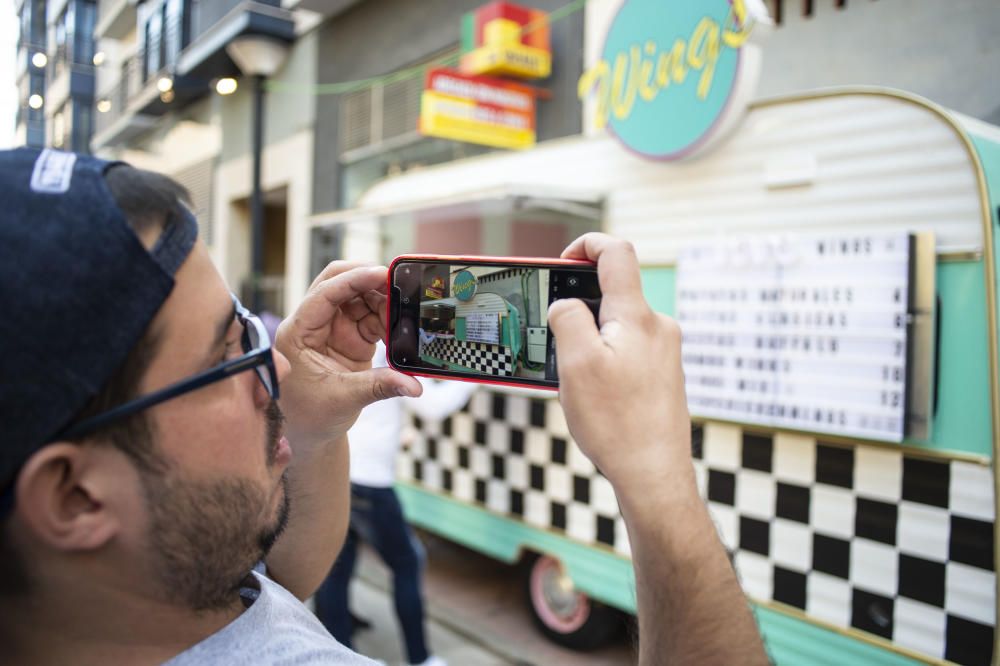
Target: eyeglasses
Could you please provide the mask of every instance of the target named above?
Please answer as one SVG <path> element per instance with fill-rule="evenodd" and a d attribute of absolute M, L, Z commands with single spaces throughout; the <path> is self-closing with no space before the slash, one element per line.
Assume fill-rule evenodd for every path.
<path fill-rule="evenodd" d="M 235 294 L 231 294 L 236 316 L 244 329 L 241 338 L 241 345 L 244 353 L 238 358 L 227 361 L 215 367 L 175 383 L 169 386 L 68 426 L 53 437 L 51 441 L 74 439 L 84 436 L 112 423 L 161 403 L 253 368 L 272 399 L 277 400 L 279 396 L 278 380 L 273 357 L 270 337 L 262 321 L 250 312 L 240 303 Z"/>

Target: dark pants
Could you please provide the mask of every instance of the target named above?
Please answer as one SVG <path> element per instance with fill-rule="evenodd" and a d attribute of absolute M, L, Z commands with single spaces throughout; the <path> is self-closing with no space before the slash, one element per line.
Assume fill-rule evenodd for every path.
<path fill-rule="evenodd" d="M 315 595 L 317 616 L 336 639 L 347 647 L 352 647 L 351 635 L 353 628 L 349 612 L 348 587 L 354 569 L 359 538 L 369 542 L 392 572 L 395 608 L 402 630 L 408 659 L 411 664 L 419 664 L 428 658 L 423 624 L 424 614 L 420 580 L 425 551 L 405 521 L 397 496 L 392 488 L 377 488 L 352 484 L 350 525 L 344 546 L 331 571 Z"/>

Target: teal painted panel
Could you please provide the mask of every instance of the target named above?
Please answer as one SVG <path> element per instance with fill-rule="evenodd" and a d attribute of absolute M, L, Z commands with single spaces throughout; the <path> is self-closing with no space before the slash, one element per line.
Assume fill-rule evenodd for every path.
<path fill-rule="evenodd" d="M 756 607 L 754 611 L 768 651 L 775 664 L 779 666 L 799 666 L 806 664 L 813 666 L 842 666 L 846 664 L 864 664 L 868 666 L 909 666 L 924 663 L 843 635 L 764 607 Z"/>
<path fill-rule="evenodd" d="M 937 290 L 940 297 L 940 354 L 938 385 L 938 405 L 933 422 L 933 436 L 930 442 L 911 442 L 916 446 L 939 450 L 961 451 L 986 456 L 992 455 L 991 436 L 988 343 L 984 266 L 982 262 L 939 263 L 937 273 Z"/>
<path fill-rule="evenodd" d="M 518 561 L 523 550 L 528 550 L 553 555 L 561 561 L 576 587 L 591 597 L 634 614 L 636 607 L 634 573 L 630 561 L 609 552 L 573 541 L 565 537 L 490 512 L 482 507 L 423 490 L 413 485 L 398 483 L 396 488 L 408 520 L 415 525 L 496 559 L 512 564 Z"/>
<path fill-rule="evenodd" d="M 654 311 L 673 316 L 675 312 L 675 268 L 659 267 L 657 268 L 643 268 L 641 272 L 643 292 L 646 299 Z"/>

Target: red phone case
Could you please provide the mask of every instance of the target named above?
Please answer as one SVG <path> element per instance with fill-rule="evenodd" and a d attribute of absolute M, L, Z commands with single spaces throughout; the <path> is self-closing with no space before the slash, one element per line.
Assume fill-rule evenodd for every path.
<path fill-rule="evenodd" d="M 387 293 L 391 294 L 393 270 L 397 264 L 406 261 L 421 261 L 432 260 L 453 263 L 494 263 L 516 265 L 534 265 L 542 267 L 597 266 L 594 262 L 584 260 L 564 259 L 545 257 L 507 257 L 485 256 L 447 255 L 413 254 L 411 255 L 401 255 L 393 259 L 388 268 L 388 276 Z M 386 361 L 388 366 L 399 372 L 412 376 L 421 376 L 439 379 L 446 379 L 501 386 L 510 386 L 529 389 L 558 391 L 558 387 L 522 383 L 514 381 L 498 381 L 487 378 L 471 377 L 443 376 L 418 372 L 408 368 L 400 368 L 394 364 L 389 353 L 389 342 L 391 331 L 390 297 L 386 305 Z"/>

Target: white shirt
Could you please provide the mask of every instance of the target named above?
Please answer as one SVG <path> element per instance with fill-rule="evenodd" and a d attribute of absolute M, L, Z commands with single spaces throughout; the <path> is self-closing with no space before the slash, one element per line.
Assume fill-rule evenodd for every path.
<path fill-rule="evenodd" d="M 373 487 L 391 487 L 395 481 L 395 461 L 399 448 L 403 425 L 404 407 L 425 420 L 442 420 L 463 406 L 475 390 L 475 384 L 459 381 L 437 381 L 424 378 L 417 378 L 423 386 L 423 395 L 418 398 L 391 398 L 374 403 L 363 410 L 356 423 L 348 433 L 351 460 L 350 467 L 350 479 L 352 483 Z M 387 367 L 385 345 L 379 341 L 373 359 L 373 367 Z"/>

